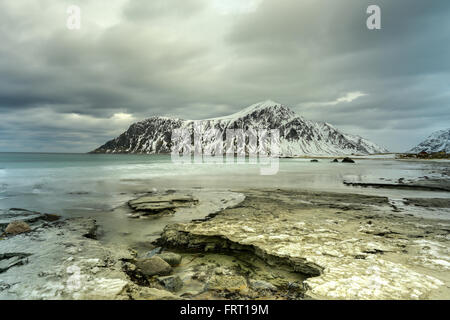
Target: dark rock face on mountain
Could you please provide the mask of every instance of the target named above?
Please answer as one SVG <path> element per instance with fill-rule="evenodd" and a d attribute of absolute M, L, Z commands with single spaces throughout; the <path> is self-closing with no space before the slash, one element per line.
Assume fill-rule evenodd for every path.
<path fill-rule="evenodd" d="M 324 122 L 314 122 L 297 115 L 287 107 L 272 101 L 265 101 L 251 106 L 229 116 L 204 120 L 186 120 L 163 117 L 153 117 L 134 124 L 124 133 L 95 150 L 91 153 L 142 153 L 147 154 L 170 153 L 172 149 L 172 132 L 176 129 L 187 129 L 193 132 L 193 127 L 200 128 L 203 132 L 209 129 L 218 129 L 224 132 L 228 129 L 241 129 L 245 130 L 254 129 L 278 129 L 280 133 L 280 152 L 282 156 L 305 155 L 359 154 L 367 154 L 388 152 L 386 149 L 358 136 L 347 134 Z M 203 137 L 203 147 L 212 146 L 216 142 L 215 137 Z"/>
<path fill-rule="evenodd" d="M 433 153 L 442 151 L 446 153 L 450 153 L 450 128 L 443 130 L 437 131 L 433 133 L 425 140 L 415 147 L 408 151 L 408 153 L 418 153 L 422 152 Z"/>
<path fill-rule="evenodd" d="M 166 153 L 170 153 L 171 149 L 171 131 L 181 127 L 185 121 L 181 120 L 162 117 L 153 117 L 143 121 L 132 124 L 129 129 L 118 137 L 108 142 L 99 148 L 93 151 L 93 153 Z"/>

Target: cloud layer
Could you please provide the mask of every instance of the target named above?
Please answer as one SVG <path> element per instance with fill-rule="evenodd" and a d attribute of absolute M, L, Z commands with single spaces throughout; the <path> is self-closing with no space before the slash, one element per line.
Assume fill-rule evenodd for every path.
<path fill-rule="evenodd" d="M 373 1 L 357 0 L 264 0 L 240 1 L 204 0 L 111 0 L 108 5 L 86 0 L 17 0 L 0 3 L 0 151 L 40 151 L 87 152 L 123 131 L 134 121 L 154 115 L 164 115 L 198 119 L 229 114 L 258 101 L 272 99 L 290 106 L 298 113 L 310 119 L 327 121 L 351 133 L 359 134 L 395 151 L 407 150 L 433 131 L 449 126 L 450 43 L 450 1 L 436 0 L 432 6 L 420 0 Z M 382 8 L 382 30 L 371 31 L 366 28 L 366 7 L 376 3 Z M 67 7 L 73 4 L 80 6 L 82 13 L 82 30 L 71 31 L 66 28 Z"/>

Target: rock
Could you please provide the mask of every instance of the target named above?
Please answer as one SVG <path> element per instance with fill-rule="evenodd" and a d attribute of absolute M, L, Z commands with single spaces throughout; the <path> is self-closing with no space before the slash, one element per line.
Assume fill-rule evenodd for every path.
<path fill-rule="evenodd" d="M 216 254 L 225 250 L 250 254 L 262 259 L 275 271 L 282 266 L 293 272 L 302 274 L 296 279 L 290 279 L 289 294 L 301 294 L 308 298 L 327 299 L 425 299 L 444 298 L 449 296 L 449 279 L 442 273 L 448 266 L 448 223 L 438 225 L 434 219 L 416 218 L 386 214 L 391 209 L 388 198 L 356 194 L 303 191 L 289 191 L 273 189 L 269 191 L 246 191 L 246 200 L 239 204 L 239 209 L 226 209 L 204 222 L 194 222 L 167 225 L 158 242 L 162 246 L 194 249 L 201 253 L 208 244 L 215 243 Z M 193 270 L 197 279 L 205 273 L 206 289 L 213 291 L 208 293 L 233 298 L 246 288 L 245 280 L 239 275 L 244 274 L 252 279 L 267 280 L 283 290 L 276 290 L 283 295 L 286 287 L 281 278 L 269 279 L 270 271 L 257 277 L 241 268 L 238 275 L 211 274 L 214 268 Z M 250 234 L 242 231 L 242 225 L 256 230 Z M 433 241 L 437 245 L 431 250 L 419 249 L 425 246 L 432 247 Z M 259 292 L 255 290 L 247 292 L 246 296 Z M 268 296 L 262 289 L 259 297 Z M 268 212 L 273 212 L 271 218 L 267 219 Z M 233 291 L 231 296 L 222 292 Z M 334 215 L 338 211 L 346 214 Z M 430 226 L 420 227 L 417 223 Z M 313 199 L 314 203 L 304 203 Z M 365 224 L 370 219 L 372 225 Z"/>
<path fill-rule="evenodd" d="M 47 221 L 48 222 L 52 222 L 56 221 L 60 219 L 60 216 L 55 214 L 44 214 L 43 216 L 43 220 Z"/>
<path fill-rule="evenodd" d="M 312 160 L 309 161 L 311 162 L 320 162 L 316 159 L 312 159 Z"/>
<path fill-rule="evenodd" d="M 225 268 L 221 267 L 218 267 L 214 269 L 214 273 L 217 275 L 223 275 L 227 274 L 227 270 Z"/>
<path fill-rule="evenodd" d="M 356 162 L 352 159 L 348 157 L 346 157 L 340 162 L 345 163 L 354 163 Z"/>
<path fill-rule="evenodd" d="M 276 291 L 277 289 L 274 285 L 268 282 L 261 280 L 250 280 L 250 287 L 255 290 L 265 290 Z"/>
<path fill-rule="evenodd" d="M 142 273 L 147 276 L 162 275 L 168 275 L 171 273 L 172 269 L 170 265 L 162 259 L 156 256 L 154 256 L 150 258 L 138 259 L 135 265 L 139 268 Z"/>
<path fill-rule="evenodd" d="M 338 159 L 335 159 L 331 161 L 334 163 L 338 163 L 339 162 Z"/>
<path fill-rule="evenodd" d="M 180 290 L 183 286 L 183 282 L 179 276 L 175 275 L 171 276 L 159 277 L 158 279 L 159 283 L 165 287 L 168 290 L 172 292 L 175 292 Z"/>
<path fill-rule="evenodd" d="M 139 287 L 136 291 L 132 293 L 132 299 L 137 300 L 180 300 L 181 298 L 175 295 L 168 291 L 154 288 L 143 287 Z"/>
<path fill-rule="evenodd" d="M 127 290 L 129 286 L 129 282 L 127 280 L 115 278 L 110 279 L 106 278 L 98 277 L 92 277 L 95 279 L 84 288 L 85 292 L 80 296 L 76 295 L 77 298 L 84 300 L 110 300 L 123 299 Z M 75 286 L 77 282 L 77 277 L 75 274 Z"/>
<path fill-rule="evenodd" d="M 23 233 L 29 232 L 32 230 L 31 229 L 27 223 L 22 221 L 13 221 L 6 227 L 5 232 L 7 234 L 15 235 Z"/>
<path fill-rule="evenodd" d="M 157 247 L 149 251 L 145 254 L 145 258 L 150 258 L 156 255 L 161 253 L 162 249 L 161 247 Z"/>
<path fill-rule="evenodd" d="M 16 208 L 12 208 L 8 210 L 4 210 L 0 209 L 0 233 L 5 231 L 6 227 L 11 223 L 16 221 L 20 221 L 26 223 L 30 228 L 30 229 L 38 227 L 42 225 L 47 225 L 48 222 L 54 222 L 60 218 L 58 215 L 41 213 L 24 209 Z"/>
<path fill-rule="evenodd" d="M 7 253 L 5 254 L 0 254 L 0 273 L 4 272 L 13 267 L 22 265 L 29 262 L 28 261 L 27 257 L 31 255 L 27 253 Z"/>
<path fill-rule="evenodd" d="M 237 292 L 241 292 L 247 290 L 247 283 L 244 277 L 236 275 L 213 275 L 209 280 L 207 284 L 207 289 L 212 290 L 222 291 Z"/>
<path fill-rule="evenodd" d="M 133 254 L 123 245 L 106 245 L 98 241 L 84 237 L 95 225 L 95 220 L 91 218 L 69 218 L 57 223 L 50 223 L 27 236 L 8 237 L 0 243 L 0 278 L 7 285 L 11 287 L 7 290 L 0 290 L 0 300 L 15 300 L 94 299 L 129 299 L 128 286 L 133 284 L 122 268 L 123 262 L 134 259 Z"/>
<path fill-rule="evenodd" d="M 169 195 L 152 195 L 141 197 L 137 199 L 132 200 L 128 202 L 129 206 L 134 210 L 139 212 L 143 212 L 143 214 L 155 214 L 167 212 L 174 212 L 176 208 L 183 207 L 188 207 L 198 203 L 198 199 L 196 199 L 189 195 L 167 194 Z"/>
<path fill-rule="evenodd" d="M 171 266 L 173 267 L 178 266 L 181 262 L 182 258 L 181 255 L 175 253 L 169 252 L 166 252 L 156 255 L 166 262 Z"/>
<path fill-rule="evenodd" d="M 183 293 L 182 292 L 181 297 L 186 298 L 191 298 L 196 296 L 202 293 L 201 291 L 188 291 Z"/>

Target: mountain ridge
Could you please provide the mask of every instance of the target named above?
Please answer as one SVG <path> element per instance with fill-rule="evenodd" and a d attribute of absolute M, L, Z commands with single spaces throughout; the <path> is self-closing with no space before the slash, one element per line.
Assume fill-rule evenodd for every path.
<path fill-rule="evenodd" d="M 430 135 L 423 141 L 416 146 L 409 150 L 408 153 L 419 153 L 423 151 L 430 153 L 443 151 L 450 154 L 450 128 L 439 130 L 434 132 Z"/>
<path fill-rule="evenodd" d="M 90 153 L 141 153 L 154 154 L 171 152 L 171 132 L 176 129 L 192 129 L 194 123 L 202 123 L 202 129 L 220 129 L 223 133 L 227 129 L 246 129 L 251 128 L 276 129 L 280 130 L 280 144 L 282 156 L 306 155 L 339 155 L 384 153 L 388 151 L 384 148 L 368 140 L 358 136 L 345 133 L 326 122 L 316 122 L 304 119 L 285 105 L 270 100 L 266 100 L 252 105 L 230 115 L 202 120 L 187 120 L 176 118 L 154 116 L 131 125 L 129 129 L 116 138 L 109 141 Z M 212 140 L 205 143 L 214 143 Z"/>

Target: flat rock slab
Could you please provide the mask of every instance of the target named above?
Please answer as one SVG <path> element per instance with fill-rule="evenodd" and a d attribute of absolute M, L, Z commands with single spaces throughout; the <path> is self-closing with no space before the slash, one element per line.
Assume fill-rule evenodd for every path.
<path fill-rule="evenodd" d="M 0 210 L 0 233 L 4 232 L 9 224 L 19 221 L 23 222 L 29 225 L 33 228 L 43 223 L 48 222 L 56 221 L 60 218 L 58 215 L 42 213 L 31 211 L 24 209 L 14 208 L 7 210 Z"/>
<path fill-rule="evenodd" d="M 66 220 L 47 223 L 36 226 L 29 232 L 5 238 L 0 241 L 0 299 L 129 299 L 128 292 L 134 285 L 122 268 L 124 262 L 136 258 L 127 248 L 116 246 L 112 247 L 106 246 L 95 239 L 96 221 L 91 218 L 74 218 Z M 44 216 L 34 213 L 29 215 L 25 214 L 28 218 Z M 14 218 L 18 217 L 13 213 Z"/>
<path fill-rule="evenodd" d="M 247 283 L 245 278 L 241 276 L 235 275 L 215 275 L 210 278 L 207 284 L 207 288 L 210 290 L 224 291 L 233 292 L 244 292 L 247 288 Z"/>
<path fill-rule="evenodd" d="M 140 212 L 144 212 L 148 214 L 156 214 L 164 212 L 174 212 L 177 208 L 182 207 L 188 207 L 194 205 L 198 203 L 198 199 L 195 198 L 189 195 L 177 194 L 169 194 L 165 195 L 151 195 L 145 196 L 132 200 L 128 202 L 129 206 L 134 210 Z"/>
<path fill-rule="evenodd" d="M 179 297 L 168 291 L 154 288 L 141 287 L 139 288 L 131 291 L 131 296 L 133 300 L 181 300 L 183 299 Z"/>
<path fill-rule="evenodd" d="M 397 189 L 415 190 L 422 191 L 439 191 L 450 192 L 450 186 L 443 180 L 441 180 L 437 182 L 431 181 L 427 182 L 419 181 L 421 182 L 407 183 L 370 183 L 350 182 L 344 181 L 343 184 L 349 186 L 378 188 Z"/>
<path fill-rule="evenodd" d="M 404 203 L 408 205 L 412 205 L 422 207 L 447 208 L 450 208 L 450 197 L 449 199 L 437 198 L 404 198 Z"/>
<path fill-rule="evenodd" d="M 303 285 L 307 296 L 320 299 L 448 299 L 450 295 L 450 264 L 448 231 L 449 221 L 432 220 L 393 213 L 386 198 L 351 194 L 271 189 L 267 190 L 242 190 L 247 197 L 238 207 L 227 209 L 207 221 L 168 225 L 159 240 L 161 245 L 206 252 L 249 251 L 274 267 L 285 263 L 295 271 L 308 276 Z M 224 278 L 214 278 L 209 285 L 210 288 L 219 288 L 221 283 L 226 282 Z M 335 203 L 345 204 L 345 211 Z"/>
<path fill-rule="evenodd" d="M 0 273 L 2 273 L 13 267 L 18 265 L 22 265 L 28 263 L 28 259 L 26 258 L 31 254 L 23 253 L 19 253 L 21 252 L 18 253 L 0 254 Z"/>

